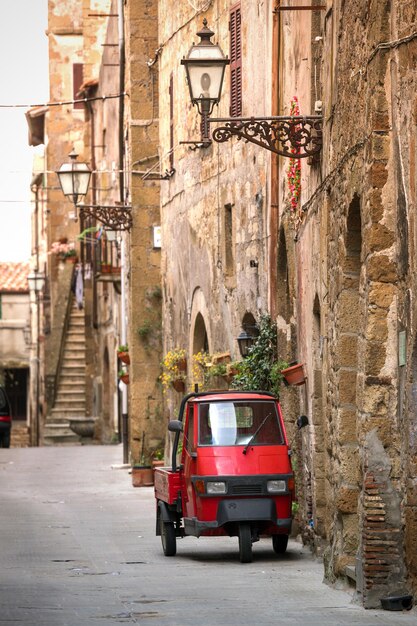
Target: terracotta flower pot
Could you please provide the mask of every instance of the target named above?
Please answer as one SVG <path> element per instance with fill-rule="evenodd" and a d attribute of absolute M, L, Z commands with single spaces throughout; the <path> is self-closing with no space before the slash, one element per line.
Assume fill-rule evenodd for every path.
<path fill-rule="evenodd" d="M 129 384 L 130 380 L 129 379 L 129 374 L 125 374 L 121 376 L 120 375 L 120 379 L 123 383 L 128 384 Z"/>
<path fill-rule="evenodd" d="M 306 378 L 304 373 L 303 364 L 298 364 L 282 370 L 281 372 L 285 379 L 288 385 L 302 385 L 306 383 Z"/>
<path fill-rule="evenodd" d="M 131 476 L 132 474 L 132 487 L 139 487 L 152 486 L 154 482 L 153 477 L 153 470 L 151 466 L 133 466 Z"/>
<path fill-rule="evenodd" d="M 122 352 L 118 352 L 118 358 L 124 363 L 128 365 L 130 364 L 130 359 L 129 352 L 123 351 Z"/>
<path fill-rule="evenodd" d="M 185 390 L 185 383 L 183 380 L 179 379 L 176 379 L 172 381 L 171 384 L 175 391 L 180 392 L 184 392 Z"/>
<path fill-rule="evenodd" d="M 186 371 L 187 367 L 187 362 L 185 357 L 184 357 L 177 362 L 177 367 L 179 371 Z"/>

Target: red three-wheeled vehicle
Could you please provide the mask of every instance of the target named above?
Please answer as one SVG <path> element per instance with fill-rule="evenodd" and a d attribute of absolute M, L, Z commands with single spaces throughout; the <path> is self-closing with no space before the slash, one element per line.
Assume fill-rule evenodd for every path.
<path fill-rule="evenodd" d="M 156 534 L 161 536 L 164 555 L 175 556 L 177 537 L 192 536 L 237 536 L 239 540 L 239 556 L 242 563 L 252 561 L 252 544 L 261 537 L 271 537 L 273 550 L 278 554 L 286 551 L 292 520 L 292 504 L 294 497 L 294 479 L 289 448 L 278 398 L 269 393 L 259 391 L 237 391 L 190 393 L 182 399 L 178 420 L 170 421 L 168 429 L 175 434 L 172 457 L 172 467 L 157 468 L 155 472 Z M 298 426 L 307 424 L 304 417 Z M 179 454 L 180 442 L 183 448 Z"/>

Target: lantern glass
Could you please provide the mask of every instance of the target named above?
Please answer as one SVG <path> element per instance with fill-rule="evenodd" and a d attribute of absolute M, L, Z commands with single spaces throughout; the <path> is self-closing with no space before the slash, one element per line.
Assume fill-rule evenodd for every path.
<path fill-rule="evenodd" d="M 203 99 L 208 99 L 216 103 L 220 100 L 222 86 L 225 69 L 225 64 L 223 63 L 222 52 L 217 46 L 211 46 L 211 50 L 208 46 L 194 46 L 190 53 L 188 67 L 187 65 L 190 94 L 192 102 Z M 206 57 L 202 56 L 206 48 L 210 52 L 216 52 L 216 56 Z"/>
<path fill-rule="evenodd" d="M 199 107 L 200 113 L 204 110 L 204 112 L 211 111 L 214 105 L 220 100 L 225 68 L 230 62 L 221 49 L 217 44 L 213 44 L 209 39 L 215 34 L 208 29 L 206 20 L 204 20 L 204 27 L 201 31 L 197 33 L 201 40 L 198 44 L 192 46 L 187 57 L 181 60 L 181 64 L 185 66 L 190 93 L 191 101 Z"/>
<path fill-rule="evenodd" d="M 91 175 L 91 172 L 86 163 L 78 163 L 73 161 L 70 163 L 64 163 L 58 172 L 57 172 L 61 188 L 65 196 L 69 198 L 74 204 L 77 204 L 79 198 L 87 194 Z"/>
<path fill-rule="evenodd" d="M 27 276 L 28 283 L 30 291 L 39 292 L 43 291 L 45 283 L 45 275 L 41 272 L 34 271 Z"/>
<path fill-rule="evenodd" d="M 247 357 L 250 349 L 254 343 L 255 337 L 251 335 L 244 329 L 237 338 L 240 353 L 243 358 Z"/>

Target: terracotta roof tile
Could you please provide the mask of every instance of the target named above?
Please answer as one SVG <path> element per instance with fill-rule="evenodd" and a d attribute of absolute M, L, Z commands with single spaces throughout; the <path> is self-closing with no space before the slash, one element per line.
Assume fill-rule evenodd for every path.
<path fill-rule="evenodd" d="M 0 262 L 0 292 L 9 292 L 14 293 L 19 292 L 24 293 L 29 291 L 27 277 L 30 272 L 30 264 L 27 262 Z"/>

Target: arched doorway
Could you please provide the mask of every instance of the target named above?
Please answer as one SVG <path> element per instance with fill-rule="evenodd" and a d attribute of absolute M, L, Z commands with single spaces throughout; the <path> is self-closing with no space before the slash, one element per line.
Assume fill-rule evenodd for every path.
<path fill-rule="evenodd" d="M 203 317 L 201 313 L 197 313 L 195 320 L 194 326 L 193 341 L 192 350 L 193 354 L 200 352 L 209 352 L 209 344 L 206 326 Z"/>

